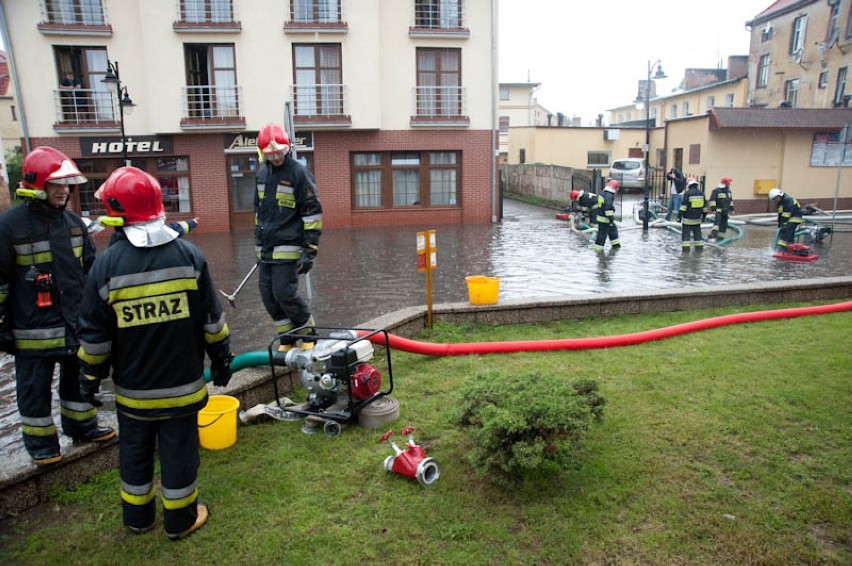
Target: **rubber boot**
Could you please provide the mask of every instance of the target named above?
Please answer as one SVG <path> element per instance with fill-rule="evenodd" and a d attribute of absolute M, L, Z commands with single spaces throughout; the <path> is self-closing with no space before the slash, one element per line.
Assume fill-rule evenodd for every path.
<path fill-rule="evenodd" d="M 180 540 L 188 536 L 202 527 L 206 524 L 209 514 L 207 505 L 202 503 L 197 503 L 197 518 L 193 525 L 187 529 L 179 533 L 165 533 L 170 540 L 175 541 Z"/>

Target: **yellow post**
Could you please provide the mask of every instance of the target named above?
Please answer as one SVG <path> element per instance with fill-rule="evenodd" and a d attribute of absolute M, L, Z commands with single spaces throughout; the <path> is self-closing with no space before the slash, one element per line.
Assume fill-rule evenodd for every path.
<path fill-rule="evenodd" d="M 423 232 L 417 232 L 418 271 L 425 271 L 426 275 L 427 307 L 427 328 L 432 329 L 432 280 L 431 275 L 432 269 L 437 268 L 436 252 L 437 250 L 435 230 L 430 230 Z"/>

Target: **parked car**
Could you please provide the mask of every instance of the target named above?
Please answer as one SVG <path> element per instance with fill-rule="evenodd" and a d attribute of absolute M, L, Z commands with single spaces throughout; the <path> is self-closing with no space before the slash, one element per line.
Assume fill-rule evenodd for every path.
<path fill-rule="evenodd" d="M 646 176 L 644 161 L 642 158 L 624 158 L 615 160 L 610 167 L 608 177 L 619 182 L 620 188 L 635 189 L 644 189 Z"/>

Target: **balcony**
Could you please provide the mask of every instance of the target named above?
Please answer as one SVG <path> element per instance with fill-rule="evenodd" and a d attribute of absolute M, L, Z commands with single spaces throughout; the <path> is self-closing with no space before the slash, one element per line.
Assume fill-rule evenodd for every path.
<path fill-rule="evenodd" d="M 45 35 L 86 36 L 112 36 L 112 28 L 107 22 L 107 15 L 105 6 L 102 0 L 85 2 L 79 2 L 71 0 L 39 0 L 39 8 L 41 16 L 41 20 L 37 25 L 38 30 Z"/>
<path fill-rule="evenodd" d="M 240 103 L 242 96 L 242 89 L 238 86 L 227 86 L 201 85 L 195 86 L 182 87 L 182 116 L 179 127 L 184 130 L 213 130 L 230 131 L 236 128 L 245 128 L 245 117 L 241 114 Z"/>
<path fill-rule="evenodd" d="M 54 110 L 56 120 L 53 127 L 56 132 L 79 133 L 120 131 L 119 112 L 114 93 L 108 91 L 88 89 L 79 89 L 72 91 L 65 89 L 53 90 Z"/>
<path fill-rule="evenodd" d="M 450 38 L 469 38 L 470 30 L 465 27 L 465 0 L 414 0 L 413 24 L 409 27 L 409 37 Z"/>
<path fill-rule="evenodd" d="M 311 84 L 309 85 L 293 85 L 292 90 L 294 105 L 294 123 L 298 126 L 327 127 L 351 127 L 351 117 L 348 113 L 348 87 L 343 84 Z"/>
<path fill-rule="evenodd" d="M 284 31 L 288 33 L 348 33 L 348 24 L 342 19 L 343 7 L 343 0 L 290 0 L 289 20 L 284 22 Z"/>
<path fill-rule="evenodd" d="M 413 112 L 410 123 L 412 127 L 419 126 L 466 127 L 470 125 L 470 119 L 466 111 L 466 89 L 462 87 L 455 87 L 426 86 L 413 88 Z"/>
<path fill-rule="evenodd" d="M 239 33 L 241 29 L 241 23 L 238 16 L 238 5 L 236 0 L 200 1 L 174 0 L 176 20 L 173 24 L 174 31 L 178 33 Z"/>

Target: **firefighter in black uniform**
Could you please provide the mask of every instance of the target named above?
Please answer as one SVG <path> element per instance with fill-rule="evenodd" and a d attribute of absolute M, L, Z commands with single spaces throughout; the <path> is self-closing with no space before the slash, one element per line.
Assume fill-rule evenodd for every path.
<path fill-rule="evenodd" d="M 702 252 L 704 243 L 701 231 L 701 223 L 707 215 L 707 209 L 704 194 L 695 178 L 689 177 L 686 186 L 678 216 L 678 221 L 682 226 L 682 251 L 687 254 L 694 245 L 696 252 Z"/>
<path fill-rule="evenodd" d="M 589 192 L 572 190 L 569 195 L 573 205 L 573 209 L 580 212 L 582 219 L 587 220 L 589 224 L 595 224 L 598 210 L 602 204 L 603 200 L 599 195 Z"/>
<path fill-rule="evenodd" d="M 154 469 L 155 448 L 159 452 L 164 529 L 170 540 L 182 539 L 205 524 L 208 514 L 206 505 L 198 502 L 197 477 L 199 462 L 198 411 L 206 405 L 208 394 L 203 375 L 205 351 L 211 360 L 210 373 L 215 386 L 226 386 L 231 376 L 229 333 L 203 253 L 191 243 L 179 238 L 177 232 L 166 226 L 161 189 L 154 177 L 132 166 L 115 169 L 95 195 L 102 200 L 113 225 L 121 218 L 124 227 L 116 227 L 116 239 L 94 262 L 83 295 L 80 326 L 81 392 L 95 405 L 100 382 L 112 372 L 120 433 L 119 443 L 120 487 L 124 525 L 137 534 L 154 527 L 156 516 Z"/>
<path fill-rule="evenodd" d="M 619 187 L 617 180 L 609 180 L 604 188 L 602 198 L 596 216 L 598 226 L 598 230 L 594 247 L 592 248 L 596 251 L 602 251 L 608 237 L 609 237 L 612 248 L 617 250 L 621 246 L 619 238 L 618 229 L 615 223 L 615 210 L 614 199 Z"/>
<path fill-rule="evenodd" d="M 799 203 L 796 199 L 777 188 L 772 188 L 767 196 L 777 207 L 779 232 L 776 247 L 776 251 L 786 253 L 789 245 L 795 242 L 795 234 L 797 230 L 801 225 L 803 221 L 803 212 Z"/>
<path fill-rule="evenodd" d="M 290 155 L 291 143 L 283 127 L 276 124 L 267 124 L 258 133 L 257 148 L 266 163 L 259 171 L 256 178 L 255 210 L 256 214 L 255 251 L 259 264 L 259 290 L 265 308 L 271 317 L 278 335 L 301 328 L 300 333 L 309 334 L 313 332 L 314 320 L 306 302 L 298 293 L 298 275 L 309 273 L 317 254 L 322 228 L 322 209 L 315 182 L 310 171 Z M 287 339 L 282 339 L 279 349 L 286 350 L 293 346 Z M 303 342 L 300 347 L 307 348 L 313 345 L 309 342 Z"/>
<path fill-rule="evenodd" d="M 77 441 L 104 442 L 116 436 L 114 428 L 98 426 L 97 410 L 80 396 L 78 384 L 77 336 L 79 307 L 86 275 L 95 259 L 95 248 L 81 219 L 65 208 L 71 191 L 75 185 L 87 182 L 73 161 L 56 149 L 43 146 L 31 150 L 22 163 L 23 186 L 16 191 L 25 203 L 0 215 L 0 349 L 15 356 L 16 390 L 24 446 L 37 466 L 61 461 L 59 437 L 51 414 L 52 383 L 55 366 L 59 364 L 59 397 L 61 426 L 64 433 Z"/>
<path fill-rule="evenodd" d="M 734 212 L 734 206 L 732 192 L 730 186 L 732 179 L 726 176 L 722 178 L 719 185 L 712 191 L 708 205 L 709 212 L 715 212 L 714 225 L 707 239 L 715 239 L 720 235 L 724 236 L 728 227 L 728 221 L 730 214 Z"/>

